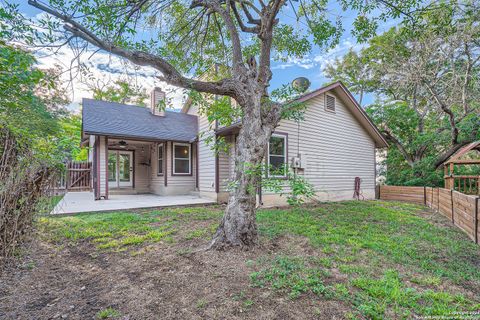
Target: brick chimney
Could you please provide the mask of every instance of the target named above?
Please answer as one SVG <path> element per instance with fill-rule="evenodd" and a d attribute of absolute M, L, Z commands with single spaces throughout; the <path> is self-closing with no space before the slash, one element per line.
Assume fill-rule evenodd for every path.
<path fill-rule="evenodd" d="M 150 102 L 151 112 L 153 115 L 160 116 L 165 116 L 165 112 L 166 102 L 165 100 L 166 96 L 165 92 L 163 92 L 161 88 L 155 87 L 151 92 L 150 98 Z"/>

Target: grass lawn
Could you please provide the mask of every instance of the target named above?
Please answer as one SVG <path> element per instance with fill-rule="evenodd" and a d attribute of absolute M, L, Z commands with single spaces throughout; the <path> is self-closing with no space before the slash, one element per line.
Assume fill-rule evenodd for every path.
<path fill-rule="evenodd" d="M 408 319 L 420 316 L 452 316 L 458 312 L 472 315 L 480 310 L 480 248 L 442 217 L 416 205 L 393 202 L 367 201 L 351 201 L 288 209 L 265 209 L 258 212 L 260 244 L 251 250 L 244 251 L 236 249 L 223 252 L 198 250 L 208 243 L 222 215 L 223 207 L 201 207 L 90 214 L 62 217 L 42 217 L 37 224 L 40 241 L 35 241 L 21 266 L 0 276 L 0 295 L 8 297 L 0 301 L 0 310 L 10 318 L 45 318 L 65 316 L 74 319 L 92 318 L 105 319 L 314 319 Z"/>

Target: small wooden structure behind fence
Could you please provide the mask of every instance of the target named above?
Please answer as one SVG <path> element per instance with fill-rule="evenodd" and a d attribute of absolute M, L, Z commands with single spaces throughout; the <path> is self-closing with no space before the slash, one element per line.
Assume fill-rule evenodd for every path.
<path fill-rule="evenodd" d="M 462 147 L 453 155 L 444 162 L 444 185 L 445 189 L 453 189 L 466 194 L 480 195 L 480 175 L 458 175 L 455 171 L 455 167 L 476 166 L 480 165 L 480 159 L 478 155 L 480 151 L 480 141 L 476 141 Z"/>
<path fill-rule="evenodd" d="M 480 198 L 477 196 L 467 195 L 457 191 L 442 188 L 422 187 L 390 186 L 379 186 L 379 198 L 383 200 L 389 200 L 404 201 L 413 203 L 426 205 L 449 219 L 455 225 L 467 234 L 475 243 L 479 243 L 480 234 L 479 225 L 479 213 Z"/>

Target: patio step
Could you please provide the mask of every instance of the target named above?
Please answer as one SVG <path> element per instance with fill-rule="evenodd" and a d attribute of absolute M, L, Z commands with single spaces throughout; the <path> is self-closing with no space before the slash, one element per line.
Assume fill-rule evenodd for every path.
<path fill-rule="evenodd" d="M 200 192 L 198 191 L 192 191 L 191 190 L 190 195 L 195 196 L 200 198 Z"/>
<path fill-rule="evenodd" d="M 111 189 L 109 190 L 109 194 L 118 195 L 126 195 L 137 194 L 137 192 L 135 189 L 131 188 L 123 188 L 119 189 Z"/>

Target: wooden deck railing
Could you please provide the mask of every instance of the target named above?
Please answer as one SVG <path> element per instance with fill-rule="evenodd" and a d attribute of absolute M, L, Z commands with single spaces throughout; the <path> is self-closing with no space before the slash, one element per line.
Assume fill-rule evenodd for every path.
<path fill-rule="evenodd" d="M 444 176 L 445 182 L 445 189 L 453 189 L 460 192 L 465 194 L 476 195 L 480 195 L 480 176 L 472 175 L 456 175 L 452 176 Z"/>
<path fill-rule="evenodd" d="M 379 186 L 379 198 L 383 200 L 391 200 L 402 201 L 426 205 L 449 219 L 456 226 L 466 233 L 475 243 L 479 243 L 480 233 L 479 227 L 480 209 L 480 196 L 468 195 L 452 189 L 424 187 L 390 186 Z"/>

